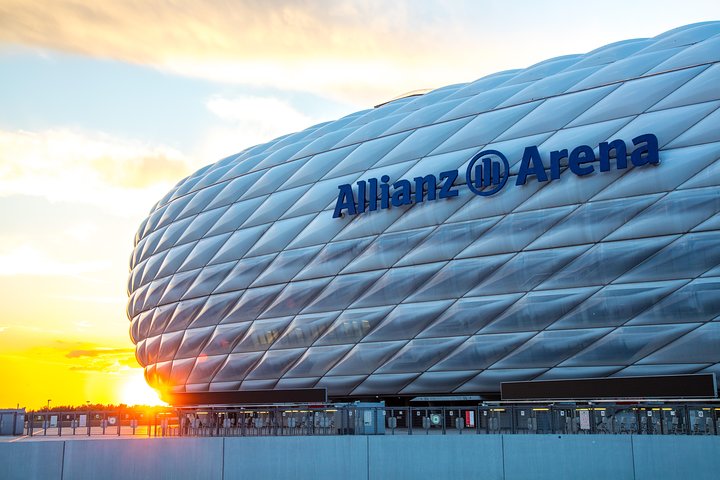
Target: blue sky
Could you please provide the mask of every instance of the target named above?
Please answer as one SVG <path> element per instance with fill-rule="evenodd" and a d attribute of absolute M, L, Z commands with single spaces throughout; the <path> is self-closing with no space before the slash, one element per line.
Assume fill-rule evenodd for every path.
<path fill-rule="evenodd" d="M 3 87 L 0 91 L 0 102 L 3 106 L 0 129 L 42 130 L 61 126 L 74 129 L 95 130 L 152 142 L 161 142 L 186 151 L 192 150 L 197 137 L 203 131 L 224 122 L 205 105 L 214 97 L 230 98 L 245 96 L 280 99 L 312 119 L 332 119 L 360 108 L 351 102 L 327 99 L 313 93 L 220 83 L 210 80 L 173 74 L 149 66 L 132 64 L 111 59 L 86 57 L 69 53 L 14 46 L 0 52 L 0 69 L 3 73 Z"/>
<path fill-rule="evenodd" d="M 623 39 L 654 36 L 681 25 L 720 18 L 720 3 L 716 1 L 456 1 L 200 1 L 0 0 L 0 287 L 4 308 L 0 321 L 0 371 L 16 372 L 0 396 L 0 406 L 48 398 L 52 382 L 36 382 L 31 389 L 21 379 L 36 375 L 65 381 L 67 403 L 118 399 L 117 384 L 137 385 L 139 370 L 134 361 L 125 312 L 128 260 L 135 231 L 152 205 L 180 179 L 204 165 L 258 143 L 378 104 L 407 91 L 470 81 L 501 70 L 524 67 L 555 56 L 586 52 Z"/>

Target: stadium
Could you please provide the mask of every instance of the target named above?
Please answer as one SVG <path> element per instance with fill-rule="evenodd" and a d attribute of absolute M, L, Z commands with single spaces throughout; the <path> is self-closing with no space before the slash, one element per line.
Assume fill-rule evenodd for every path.
<path fill-rule="evenodd" d="M 502 382 L 616 378 L 720 372 L 720 21 L 680 27 L 653 38 L 622 41 L 583 54 L 554 58 L 523 69 L 499 72 L 469 83 L 446 86 L 421 95 L 410 95 L 244 150 L 205 167 L 182 180 L 153 207 L 136 234 L 128 281 L 130 332 L 148 383 L 167 397 L 185 393 L 325 390 L 329 399 L 380 399 L 470 395 L 496 399 Z"/>

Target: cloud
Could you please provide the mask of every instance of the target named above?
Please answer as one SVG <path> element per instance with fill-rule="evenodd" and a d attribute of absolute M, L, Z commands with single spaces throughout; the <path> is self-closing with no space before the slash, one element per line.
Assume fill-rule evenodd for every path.
<path fill-rule="evenodd" d="M 114 137 L 101 133 L 60 128 L 40 131 L 0 131 L 0 196 L 16 195 L 39 196 L 54 202 L 61 201 L 97 205 L 122 216 L 137 217 L 146 213 L 149 207 L 180 179 L 192 171 L 191 161 L 181 153 L 167 146 Z"/>
<path fill-rule="evenodd" d="M 187 171 L 187 159 L 179 152 L 167 146 L 145 144 L 141 142 L 116 137 L 96 132 L 86 132 L 60 128 L 36 132 L 24 131 L 0 131 L 0 158 L 2 162 L 0 169 L 1 179 L 17 179 L 29 171 L 36 177 L 50 172 L 55 175 L 68 173 L 81 176 L 84 180 L 91 176 L 104 181 L 113 186 L 139 188 L 170 179 L 175 179 Z"/>
<path fill-rule="evenodd" d="M 72 350 L 66 353 L 65 357 L 74 361 L 69 370 L 77 371 L 98 372 L 113 374 L 127 371 L 138 366 L 134 352 L 134 348 L 115 348 L 91 347 Z"/>
<path fill-rule="evenodd" d="M 286 102 L 277 98 L 260 96 L 241 95 L 229 97 L 216 95 L 208 99 L 205 104 L 207 109 L 222 121 L 206 129 L 198 147 L 198 158 L 221 158 L 244 148 L 266 142 L 283 135 L 304 129 L 320 122 L 322 120 L 305 115 Z"/>
<path fill-rule="evenodd" d="M 265 128 L 272 128 L 282 132 L 282 130 L 295 130 L 309 126 L 312 119 L 301 113 L 285 102 L 274 97 L 240 96 L 229 98 L 217 95 L 209 99 L 206 103 L 207 109 L 225 121 L 244 123 L 254 122 L 261 125 Z"/>
<path fill-rule="evenodd" d="M 442 86 L 450 81 L 471 79 L 478 67 L 467 63 L 467 51 L 456 47 L 468 43 L 467 37 L 480 37 L 474 25 L 459 23 L 465 19 L 444 2 L 437 2 L 335 1 L 298 2 L 289 0 L 224 2 L 151 0 L 122 2 L 66 0 L 43 2 L 23 0 L 1 0 L 0 5 L 0 41 L 53 49 L 156 66 L 165 70 L 227 83 L 251 84 L 322 93 L 326 95 L 378 103 L 405 90 L 431 86 Z M 474 51 L 473 58 L 493 56 L 493 48 L 482 52 Z"/>
<path fill-rule="evenodd" d="M 114 305 L 123 304 L 127 302 L 127 296 L 104 296 L 82 295 L 58 295 L 53 297 L 63 300 L 67 300 L 84 304 L 91 303 L 107 304 Z M 88 322 L 79 322 L 75 325 L 81 328 L 87 328 L 92 326 L 92 324 Z"/>
<path fill-rule="evenodd" d="M 94 348 L 92 349 L 79 349 L 68 352 L 65 356 L 68 358 L 90 357 L 109 356 L 114 356 L 120 354 L 126 356 L 130 354 L 134 355 L 134 348 Z"/>
<path fill-rule="evenodd" d="M 84 341 L 70 341 L 56 340 L 49 343 L 42 342 L 42 332 L 35 337 L 35 344 L 24 350 L 10 354 L 7 350 L 0 352 L 0 356 L 4 358 L 10 358 L 22 361 L 39 362 L 45 364 L 60 365 L 69 370 L 84 372 L 96 372 L 113 375 L 124 374 L 132 370 L 137 370 L 139 366 L 135 358 L 134 347 L 104 347 L 97 344 Z"/>
<path fill-rule="evenodd" d="M 577 53 L 626 38 L 653 36 L 676 26 L 717 16 L 717 2 L 698 0 L 678 4 L 669 0 L 638 1 L 604 0 L 589 8 L 587 2 L 519 2 L 511 4 L 497 0 L 470 1 L 412 0 L 235 0 L 231 1 L 113 0 L 0 0 L 0 41 L 149 65 L 166 71 L 228 83 L 307 91 L 368 105 L 377 104 L 407 91 L 469 81 L 499 70 L 527 66 L 550 56 Z"/>
<path fill-rule="evenodd" d="M 101 271 L 111 264 L 106 261 L 94 261 L 66 262 L 50 257 L 43 251 L 28 245 L 21 245 L 0 255 L 0 276 L 27 275 L 60 276 L 76 275 Z"/>

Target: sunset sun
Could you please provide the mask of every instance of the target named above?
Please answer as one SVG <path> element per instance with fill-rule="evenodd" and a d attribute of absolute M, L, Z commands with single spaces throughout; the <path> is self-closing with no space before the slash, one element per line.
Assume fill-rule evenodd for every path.
<path fill-rule="evenodd" d="M 122 385 L 120 391 L 120 401 L 125 404 L 130 406 L 135 405 L 168 405 L 161 400 L 157 392 L 148 385 L 143 377 L 142 370 L 138 370 L 138 372 L 129 377 Z"/>

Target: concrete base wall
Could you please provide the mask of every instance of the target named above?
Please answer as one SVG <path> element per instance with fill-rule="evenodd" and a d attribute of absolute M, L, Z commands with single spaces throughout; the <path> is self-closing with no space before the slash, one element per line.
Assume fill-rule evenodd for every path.
<path fill-rule="evenodd" d="M 223 465 L 223 438 L 161 438 L 159 439 L 139 439 L 87 440 L 65 441 L 65 450 L 63 472 L 63 479 L 87 479 L 122 480 L 130 478 L 175 479 L 221 478 Z"/>
<path fill-rule="evenodd" d="M 543 435 L 542 440 L 537 440 L 534 435 L 506 435 L 503 440 L 504 444 L 505 479 L 524 479 L 553 480 L 563 478 L 580 478 L 584 480 L 607 479 L 633 479 L 633 453 L 631 436 L 607 435 Z"/>
<path fill-rule="evenodd" d="M 349 480 L 438 478 L 517 479 L 602 479 L 610 478 L 643 480 L 658 479 L 715 479 L 720 471 L 720 437 L 593 435 L 465 435 L 461 436 L 376 436 L 194 438 L 31 441 L 0 443 L 0 479 L 69 479 L 100 478 L 104 480 L 137 478 L 222 480 L 280 478 Z"/>
<path fill-rule="evenodd" d="M 397 436 L 367 437 L 369 448 L 368 478 L 377 479 L 409 479 L 426 478 L 441 479 L 445 478 L 454 479 L 503 479 L 503 435 L 421 436 Z"/>
<path fill-rule="evenodd" d="M 64 442 L 24 442 L 8 443 L 2 442 L 0 446 L 0 479 L 8 480 L 41 479 L 62 479 L 62 474 L 64 451 Z"/>

